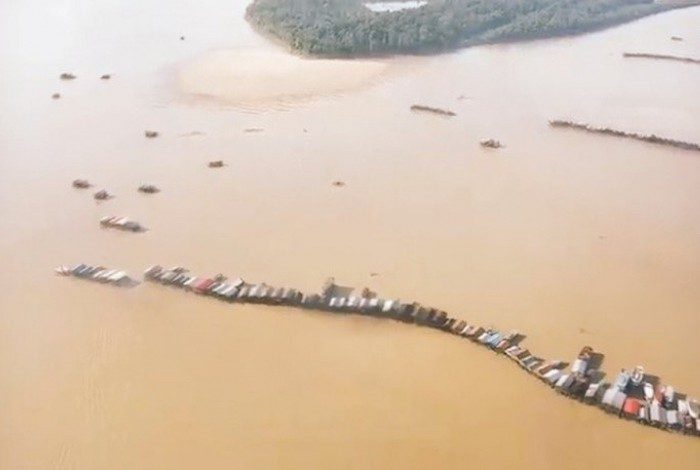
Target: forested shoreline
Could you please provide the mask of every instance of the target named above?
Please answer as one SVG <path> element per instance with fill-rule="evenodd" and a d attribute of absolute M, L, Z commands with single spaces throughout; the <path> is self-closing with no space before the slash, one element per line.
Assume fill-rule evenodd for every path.
<path fill-rule="evenodd" d="M 335 56 L 363 56 L 404 53 L 428 53 L 477 44 L 523 40 L 574 34 L 603 28 L 674 8 L 697 5 L 698 1 L 683 1 L 658 3 L 653 0 L 429 0 L 427 4 L 419 8 L 379 13 L 370 11 L 361 0 L 256 0 L 247 8 L 246 19 L 259 31 L 282 41 L 296 51 L 312 55 Z"/>

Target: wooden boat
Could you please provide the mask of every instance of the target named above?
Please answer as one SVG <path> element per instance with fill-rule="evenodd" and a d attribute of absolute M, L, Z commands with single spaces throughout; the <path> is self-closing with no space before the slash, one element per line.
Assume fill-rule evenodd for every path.
<path fill-rule="evenodd" d="M 584 399 L 589 401 L 594 399 L 597 393 L 601 386 L 601 385 L 602 384 L 599 382 L 590 384 L 589 385 L 584 395 Z"/>
<path fill-rule="evenodd" d="M 689 399 L 687 400 L 688 406 L 688 412 L 693 419 L 698 420 L 700 417 L 700 403 L 699 403 L 694 399 Z"/>
<path fill-rule="evenodd" d="M 73 267 L 61 266 L 55 269 L 56 273 L 63 276 L 72 276 L 101 283 L 112 284 L 120 286 L 131 286 L 138 283 L 130 278 L 126 272 L 118 269 L 110 269 L 103 266 L 93 266 L 80 264 Z"/>
<path fill-rule="evenodd" d="M 584 359 L 581 359 L 579 355 L 579 358 L 575 359 L 571 367 L 571 369 L 572 373 L 580 375 L 585 375 L 586 372 L 588 367 L 588 360 Z"/>
<path fill-rule="evenodd" d="M 369 299 L 365 298 L 361 298 L 358 304 L 358 310 L 363 313 L 366 313 L 368 302 L 369 304 Z"/>
<path fill-rule="evenodd" d="M 534 372 L 534 370 L 540 366 L 544 362 L 542 358 L 532 356 L 531 358 L 526 361 L 523 361 L 521 365 L 525 369 L 530 372 Z"/>
<path fill-rule="evenodd" d="M 165 271 L 159 278 L 160 281 L 165 284 L 172 284 L 173 280 L 178 276 L 178 273 L 174 271 Z"/>
<path fill-rule="evenodd" d="M 503 337 L 502 333 L 498 332 L 496 332 L 487 339 L 486 344 L 491 347 L 495 347 L 502 341 Z"/>
<path fill-rule="evenodd" d="M 195 283 L 197 283 L 201 278 L 194 276 L 190 277 L 190 278 L 183 282 L 182 286 L 185 288 L 189 289 L 193 287 Z"/>
<path fill-rule="evenodd" d="M 559 378 L 555 384 L 555 389 L 561 392 L 567 392 L 574 380 L 573 374 L 562 374 Z"/>
<path fill-rule="evenodd" d="M 556 384 L 563 374 L 562 370 L 557 369 L 553 369 L 548 372 L 542 376 L 543 379 L 551 385 L 552 385 Z"/>
<path fill-rule="evenodd" d="M 304 296 L 304 294 L 298 290 L 292 288 L 287 290 L 283 297 L 286 304 L 293 305 L 301 305 L 302 300 Z"/>
<path fill-rule="evenodd" d="M 648 382 L 645 382 L 643 388 L 644 395 L 646 400 L 649 401 L 653 400 L 654 396 L 654 388 L 652 384 Z"/>
<path fill-rule="evenodd" d="M 154 194 L 160 192 L 160 189 L 154 185 L 150 184 L 143 184 L 138 187 L 138 192 L 140 192 L 148 194 Z"/>
<path fill-rule="evenodd" d="M 496 149 L 501 148 L 503 145 L 498 140 L 492 139 L 488 139 L 480 141 L 480 144 L 482 147 Z"/>
<path fill-rule="evenodd" d="M 99 200 L 106 200 L 111 198 L 112 196 L 110 193 L 103 189 L 93 194 L 94 199 Z"/>
<path fill-rule="evenodd" d="M 220 297 L 227 299 L 231 298 L 235 293 L 237 289 L 236 287 L 230 284 L 227 284 L 221 287 L 220 286 L 218 293 Z"/>
<path fill-rule="evenodd" d="M 68 276 L 72 274 L 72 270 L 69 266 L 61 265 L 63 266 L 56 267 L 54 270 L 55 273 L 62 276 Z"/>
<path fill-rule="evenodd" d="M 247 296 L 250 289 L 250 287 L 248 286 L 242 286 L 239 290 L 237 295 L 236 298 L 240 300 L 244 300 Z"/>
<path fill-rule="evenodd" d="M 631 376 L 627 371 L 623 369 L 618 375 L 614 383 L 614 388 L 615 388 L 621 391 L 625 390 L 630 382 Z"/>
<path fill-rule="evenodd" d="M 507 356 L 512 357 L 514 357 L 523 349 L 519 346 L 515 345 L 508 348 L 504 351 Z"/>
<path fill-rule="evenodd" d="M 637 386 L 641 385 L 642 382 L 644 378 L 644 368 L 639 365 L 635 367 L 635 368 L 630 379 L 633 385 Z"/>
<path fill-rule="evenodd" d="M 564 366 L 564 362 L 560 360 L 550 360 L 544 364 L 539 367 L 536 371 L 539 375 L 543 375 L 553 369 L 559 369 Z"/>
<path fill-rule="evenodd" d="M 162 272 L 163 268 L 161 266 L 157 265 L 152 265 L 144 271 L 144 277 L 147 279 L 153 279 L 158 273 Z"/>
<path fill-rule="evenodd" d="M 147 230 L 141 224 L 126 217 L 107 216 L 100 219 L 100 226 L 107 228 L 114 228 L 127 231 L 137 232 L 141 232 Z"/>
<path fill-rule="evenodd" d="M 273 290 L 270 295 L 270 300 L 274 303 L 282 303 L 284 299 L 283 298 L 286 289 L 281 287 Z"/>
<path fill-rule="evenodd" d="M 675 391 L 673 387 L 674 386 L 664 386 L 661 391 L 663 399 L 663 403 L 666 407 L 671 406 L 675 398 Z"/>
<path fill-rule="evenodd" d="M 464 330 L 467 325 L 466 321 L 461 320 L 459 321 L 458 321 L 452 326 L 451 331 L 453 334 L 457 334 L 458 335 Z"/>
<path fill-rule="evenodd" d="M 592 347 L 588 346 L 584 346 L 579 353 L 577 357 L 581 360 L 585 361 L 589 361 L 594 351 Z"/>
<path fill-rule="evenodd" d="M 398 303 L 400 301 L 396 300 L 386 300 L 382 308 L 382 313 L 388 314 L 394 311 L 395 307 Z"/>

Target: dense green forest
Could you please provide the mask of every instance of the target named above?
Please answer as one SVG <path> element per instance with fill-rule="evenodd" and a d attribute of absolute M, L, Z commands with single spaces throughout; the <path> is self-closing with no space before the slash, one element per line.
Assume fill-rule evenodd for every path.
<path fill-rule="evenodd" d="M 651 0 L 431 0 L 420 8 L 378 13 L 370 11 L 361 0 L 254 0 L 247 10 L 247 19 L 260 31 L 282 40 L 295 50 L 310 54 L 335 56 L 433 52 L 450 48 L 482 43 L 509 41 L 578 33 L 624 22 L 670 8 L 675 4 L 658 4 Z"/>

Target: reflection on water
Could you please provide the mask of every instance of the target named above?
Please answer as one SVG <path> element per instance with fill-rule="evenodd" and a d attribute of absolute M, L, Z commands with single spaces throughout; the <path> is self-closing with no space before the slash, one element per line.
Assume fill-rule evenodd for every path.
<path fill-rule="evenodd" d="M 344 284 L 366 286 L 386 296 L 415 299 L 479 323 L 517 329 L 527 334 L 527 346 L 547 357 L 569 359 L 586 343 L 605 353 L 607 372 L 640 364 L 680 390 L 700 394 L 700 376 L 696 371 L 700 265 L 700 160 L 688 152 L 609 138 L 549 130 L 547 120 L 555 117 L 700 142 L 700 72 L 682 64 L 623 60 L 623 50 L 698 57 L 700 9 L 672 12 L 585 37 L 476 48 L 435 57 L 343 63 L 288 74 L 280 49 L 254 34 L 242 19 L 245 2 L 56 2 L 29 1 L 0 3 L 0 285 L 0 468 L 408 468 L 474 466 L 500 468 L 589 468 L 613 463 L 638 468 L 683 468 L 700 457 L 697 441 L 631 425 L 555 395 L 508 364 L 458 339 L 396 323 L 251 306 L 229 306 L 147 284 L 127 291 L 54 277 L 51 268 L 62 263 L 94 262 L 138 272 L 151 263 L 182 264 L 198 272 L 219 272 L 313 291 L 331 274 Z M 272 94 L 274 104 L 233 104 L 213 93 L 206 101 L 183 92 L 178 73 L 200 63 L 210 64 L 207 73 L 191 75 L 190 87 L 217 85 L 222 93 L 297 86 L 313 91 L 302 99 Z M 140 235 L 100 230 L 97 221 L 104 215 L 125 215 L 143 222 L 150 230 Z M 117 196 L 101 204 L 69 185 L 80 176 Z M 456 111 L 451 119 L 409 112 L 414 102 Z M 499 139 L 507 147 L 491 153 L 478 145 L 485 138 Z M 142 182 L 158 185 L 161 193 L 146 197 L 135 190 Z M 229 50 L 257 51 L 229 61 Z M 222 170 L 207 169 L 210 160 L 225 160 Z M 77 80 L 59 81 L 61 72 L 75 72 Z M 144 139 L 145 129 L 159 131 L 158 139 Z"/>

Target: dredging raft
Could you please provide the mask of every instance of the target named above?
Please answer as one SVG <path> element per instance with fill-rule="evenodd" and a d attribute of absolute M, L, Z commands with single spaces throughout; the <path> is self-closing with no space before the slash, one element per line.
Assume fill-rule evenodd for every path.
<path fill-rule="evenodd" d="M 79 264 L 73 267 L 65 266 L 60 266 L 54 269 L 55 273 L 61 276 L 69 276 L 106 284 L 110 284 L 121 287 L 132 287 L 140 283 L 128 275 L 126 271 L 116 269 L 112 269 L 99 265 L 95 266 L 86 264 Z"/>
<path fill-rule="evenodd" d="M 333 278 L 328 279 L 319 293 L 305 293 L 289 287 L 276 287 L 263 283 L 250 283 L 240 277 L 230 278 L 221 274 L 211 277 L 197 275 L 182 267 L 165 268 L 155 264 L 144 271 L 144 280 L 165 285 L 228 302 L 278 305 L 330 312 L 335 314 L 348 313 L 389 319 L 437 329 L 466 339 L 512 361 L 529 374 L 535 377 L 561 395 L 601 409 L 616 416 L 660 429 L 700 437 L 700 402 L 683 394 L 677 393 L 672 386 L 660 384 L 658 377 L 647 374 L 640 365 L 630 371 L 622 370 L 611 383 L 604 380 L 605 373 L 600 370 L 604 356 L 589 346 L 584 346 L 570 364 L 560 359 L 545 360 L 522 345 L 525 336 L 516 331 L 505 332 L 494 328 L 486 328 L 451 316 L 442 310 L 396 299 L 379 298 L 367 288 L 359 291 L 336 284 Z M 59 274 L 115 283 L 134 282 L 122 271 L 112 271 L 100 266 L 79 265 L 73 268 L 62 267 L 55 270 Z"/>

